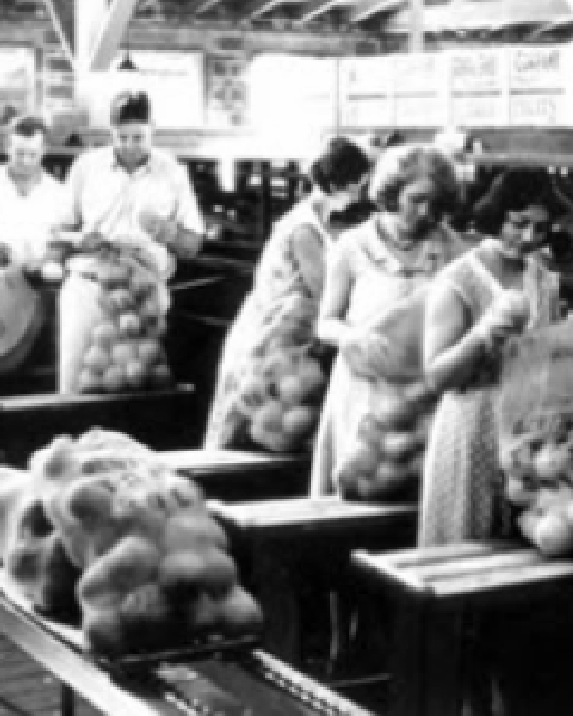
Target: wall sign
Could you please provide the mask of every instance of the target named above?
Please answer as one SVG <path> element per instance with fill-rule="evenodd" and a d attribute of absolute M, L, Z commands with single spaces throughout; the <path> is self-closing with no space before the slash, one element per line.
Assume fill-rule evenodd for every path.
<path fill-rule="evenodd" d="M 421 126 L 438 127 L 445 126 L 448 122 L 448 74 L 447 55 L 442 53 L 395 54 L 395 73 L 397 80 L 395 87 L 396 121 L 397 126 L 412 127 Z"/>
<path fill-rule="evenodd" d="M 573 67 L 571 63 L 571 47 L 551 46 L 525 46 L 509 48 L 510 116 L 510 124 L 514 126 L 570 126 L 572 122 L 570 111 L 570 93 L 568 75 Z"/>
<path fill-rule="evenodd" d="M 454 50 L 449 53 L 450 123 L 456 126 L 500 126 L 509 124 L 508 80 L 507 53 L 501 48 L 476 48 L 469 50 Z"/>
<path fill-rule="evenodd" d="M 393 126 L 395 117 L 394 86 L 394 60 L 392 56 L 375 56 L 371 57 L 341 58 L 339 62 L 339 121 L 341 126 L 359 128 L 377 126 Z"/>

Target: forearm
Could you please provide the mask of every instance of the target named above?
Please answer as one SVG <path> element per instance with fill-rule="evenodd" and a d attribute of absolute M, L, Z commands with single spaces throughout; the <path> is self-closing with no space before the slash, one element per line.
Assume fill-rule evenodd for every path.
<path fill-rule="evenodd" d="M 177 223 L 173 222 L 169 232 L 163 238 L 163 242 L 170 251 L 179 259 L 190 259 L 195 257 L 200 250 L 204 240 L 204 234 L 199 233 L 188 229 Z"/>
<path fill-rule="evenodd" d="M 351 331 L 351 327 L 343 320 L 336 318 L 325 318 L 323 319 L 319 319 L 317 326 L 317 337 L 323 342 L 331 346 L 340 347 L 341 343 L 348 337 Z"/>
<path fill-rule="evenodd" d="M 486 359 L 488 353 L 486 343 L 482 335 L 474 330 L 470 330 L 454 345 L 425 363 L 424 371 L 427 384 L 437 392 L 458 388 L 468 383 L 471 379 L 480 363 Z"/>

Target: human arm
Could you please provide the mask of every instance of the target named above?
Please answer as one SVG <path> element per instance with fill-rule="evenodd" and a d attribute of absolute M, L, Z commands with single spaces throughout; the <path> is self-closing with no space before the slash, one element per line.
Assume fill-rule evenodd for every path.
<path fill-rule="evenodd" d="M 173 170 L 173 180 L 172 184 L 175 202 L 175 210 L 169 218 L 160 217 L 152 211 L 141 211 L 140 221 L 145 231 L 159 243 L 163 244 L 166 248 L 178 258 L 187 259 L 193 258 L 199 251 L 203 242 L 205 234 L 205 225 L 199 210 L 195 195 L 184 169 L 177 164 Z"/>
<path fill-rule="evenodd" d="M 429 294 L 425 314 L 423 356 L 424 372 L 428 385 L 437 392 L 460 387 L 470 382 L 481 362 L 485 360 L 510 336 L 520 333 L 526 325 L 529 315 L 529 305 L 524 295 L 516 290 L 502 290 L 477 322 L 472 323 L 468 308 L 457 289 L 446 281 L 438 279 Z"/>
<path fill-rule="evenodd" d="M 292 233 L 291 242 L 294 260 L 301 274 L 305 287 L 310 293 L 313 299 L 319 301 L 322 295 L 325 281 L 325 253 L 324 241 L 316 229 L 309 224 L 298 226 Z"/>
<path fill-rule="evenodd" d="M 423 349 L 423 365 L 426 382 L 434 391 L 439 392 L 458 387 L 467 383 L 475 372 L 480 362 L 487 357 L 487 346 L 480 333 L 472 333 L 469 311 L 458 292 L 450 284 L 438 280 L 429 292 L 425 311 Z"/>
<path fill-rule="evenodd" d="M 345 319 L 354 283 L 354 277 L 347 252 L 335 250 L 331 257 L 331 261 L 327 263 L 327 267 L 325 287 L 320 307 L 317 329 L 317 337 L 327 344 L 338 347 L 353 334 L 353 330 Z"/>

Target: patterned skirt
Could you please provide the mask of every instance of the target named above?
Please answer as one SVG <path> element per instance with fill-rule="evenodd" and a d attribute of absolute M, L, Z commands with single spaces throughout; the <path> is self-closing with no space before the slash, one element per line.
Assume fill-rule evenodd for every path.
<path fill-rule="evenodd" d="M 511 517 L 509 507 L 503 498 L 503 477 L 499 466 L 498 445 L 494 392 L 490 387 L 465 391 L 451 391 L 444 395 L 436 413 L 425 457 L 421 515 L 418 543 L 423 547 L 459 542 L 464 540 L 481 539 L 504 536 L 510 532 Z"/>

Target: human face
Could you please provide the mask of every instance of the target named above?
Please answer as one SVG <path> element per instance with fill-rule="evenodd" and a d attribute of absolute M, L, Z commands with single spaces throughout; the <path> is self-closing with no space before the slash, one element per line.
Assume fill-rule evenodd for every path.
<path fill-rule="evenodd" d="M 333 188 L 330 195 L 331 210 L 339 212 L 344 210 L 354 203 L 358 202 L 362 197 L 365 185 L 367 181 L 367 176 L 364 176 L 356 182 L 348 185 L 342 189 L 337 189 Z"/>
<path fill-rule="evenodd" d="M 413 181 L 402 188 L 398 198 L 398 209 L 397 213 L 400 226 L 403 232 L 414 236 L 428 229 L 436 223 L 439 218 L 436 212 L 436 188 L 433 182 L 426 178 Z"/>
<path fill-rule="evenodd" d="M 128 122 L 112 127 L 112 143 L 117 156 L 120 162 L 128 169 L 135 168 L 146 160 L 150 153 L 152 145 L 153 135 L 152 127 L 149 123 L 141 122 Z"/>
<path fill-rule="evenodd" d="M 28 179 L 32 179 L 41 169 L 41 164 L 44 153 L 44 137 L 42 132 L 37 132 L 30 137 L 21 136 L 17 134 L 10 135 L 7 148 L 9 170 L 14 177 L 24 181 Z"/>
<path fill-rule="evenodd" d="M 549 228 L 549 214 L 543 206 L 531 206 L 522 211 L 508 211 L 501 232 L 501 240 L 507 253 L 521 257 L 537 250 L 544 244 Z"/>

